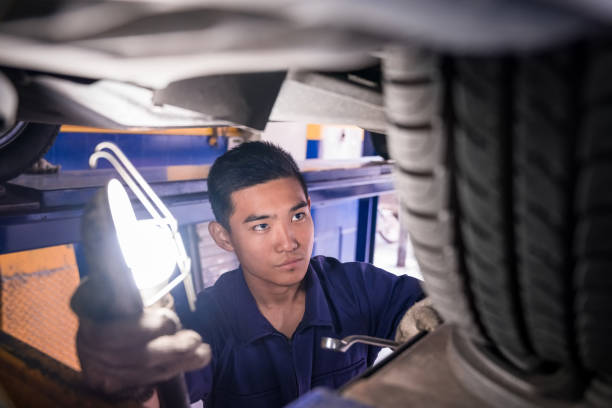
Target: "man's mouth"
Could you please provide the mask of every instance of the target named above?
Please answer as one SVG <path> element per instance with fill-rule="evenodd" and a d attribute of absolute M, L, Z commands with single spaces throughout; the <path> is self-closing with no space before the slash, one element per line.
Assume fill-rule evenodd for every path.
<path fill-rule="evenodd" d="M 286 268 L 290 268 L 295 266 L 301 262 L 305 258 L 294 258 L 277 265 L 277 267 Z"/>

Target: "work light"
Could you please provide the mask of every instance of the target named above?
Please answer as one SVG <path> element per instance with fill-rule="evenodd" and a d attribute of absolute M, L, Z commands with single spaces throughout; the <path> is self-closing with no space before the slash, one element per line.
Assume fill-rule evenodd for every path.
<path fill-rule="evenodd" d="M 82 220 L 82 242 L 88 267 L 88 279 L 94 280 L 101 293 L 97 294 L 104 302 L 95 302 L 98 306 L 94 318 L 105 320 L 138 316 L 145 307 L 152 306 L 163 298 L 177 285 L 183 281 L 190 308 L 194 309 L 195 295 L 191 277 L 191 262 L 185 251 L 176 220 L 144 179 L 117 146 L 109 142 L 102 142 L 96 146 L 95 151 L 90 157 L 90 167 L 95 168 L 100 158 L 110 162 L 126 185 L 148 213 L 148 217 L 138 218 L 127 191 L 119 179 L 113 178 L 98 192 L 86 208 Z M 162 406 L 189 407 L 184 380 L 181 375 L 157 386 Z M 178 268 L 178 276 L 173 277 Z"/>

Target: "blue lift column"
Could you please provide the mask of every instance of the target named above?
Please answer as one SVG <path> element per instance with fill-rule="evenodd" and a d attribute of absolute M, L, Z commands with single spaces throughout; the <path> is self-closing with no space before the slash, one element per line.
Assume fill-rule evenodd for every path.
<path fill-rule="evenodd" d="M 357 241 L 355 254 L 356 261 L 360 261 L 372 263 L 374 256 L 374 250 L 376 231 L 377 210 L 378 202 L 378 196 L 359 199 L 358 210 L 358 218 Z"/>

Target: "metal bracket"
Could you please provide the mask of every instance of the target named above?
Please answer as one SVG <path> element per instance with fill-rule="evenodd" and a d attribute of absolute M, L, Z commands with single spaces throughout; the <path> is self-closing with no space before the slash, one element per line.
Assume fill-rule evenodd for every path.
<path fill-rule="evenodd" d="M 181 235 L 178 230 L 178 225 L 177 221 L 154 191 L 116 144 L 109 142 L 101 142 L 95 148 L 95 152 L 89 157 L 89 164 L 91 168 L 96 168 L 99 159 L 105 159 L 113 166 L 130 189 L 136 196 L 151 216 L 155 224 L 169 229 L 176 247 L 178 256 L 177 263 L 180 274 L 151 297 L 142 300 L 145 306 L 150 306 L 159 300 L 180 283 L 184 283 L 187 299 L 191 310 L 195 311 L 195 293 L 191 271 L 191 259 L 187 256 Z"/>

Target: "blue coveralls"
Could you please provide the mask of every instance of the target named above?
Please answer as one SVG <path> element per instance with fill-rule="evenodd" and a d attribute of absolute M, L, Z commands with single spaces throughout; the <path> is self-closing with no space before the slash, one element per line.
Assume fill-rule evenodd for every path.
<path fill-rule="evenodd" d="M 270 408 L 283 406 L 316 386 L 338 387 L 373 364 L 380 348 L 357 343 L 344 353 L 326 350 L 320 347 L 321 337 L 328 336 L 338 338 L 356 334 L 392 338 L 400 320 L 408 308 L 423 297 L 419 281 L 407 276 L 398 277 L 366 263 L 342 263 L 335 259 L 318 256 L 311 259 L 305 278 L 306 299 L 304 316 L 291 339 L 277 331 L 259 311 L 240 269 L 226 273 L 219 278 L 215 285 L 203 291 L 198 297 L 193 327 L 212 348 L 213 357 L 211 364 L 201 370 L 185 374 L 192 402 L 203 399 L 207 408 L 226 407 Z"/>

